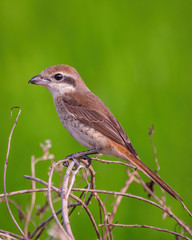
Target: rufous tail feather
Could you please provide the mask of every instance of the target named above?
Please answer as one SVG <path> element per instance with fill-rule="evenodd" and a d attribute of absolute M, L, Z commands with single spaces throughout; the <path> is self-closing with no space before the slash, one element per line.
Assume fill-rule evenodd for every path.
<path fill-rule="evenodd" d="M 124 154 L 122 155 L 126 156 L 127 160 L 129 161 L 136 166 L 140 170 L 145 174 L 153 181 L 156 183 L 169 194 L 176 199 L 182 202 L 183 202 L 179 195 L 165 182 L 155 173 L 148 167 L 137 157 L 135 156 L 130 152 L 126 148 L 122 147 L 123 149 L 121 149 L 121 155 L 123 150 Z"/>

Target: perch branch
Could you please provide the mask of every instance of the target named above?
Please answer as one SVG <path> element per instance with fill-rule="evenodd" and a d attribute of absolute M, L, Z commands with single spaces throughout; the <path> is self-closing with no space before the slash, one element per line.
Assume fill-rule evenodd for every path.
<path fill-rule="evenodd" d="M 54 209 L 51 197 L 51 191 L 52 185 L 51 185 L 53 173 L 56 166 L 59 165 L 59 164 L 65 162 L 62 160 L 54 163 L 53 164 L 49 173 L 48 188 L 48 199 L 51 211 L 54 218 L 59 228 L 63 234 L 63 235 L 65 238 L 70 240 L 71 239 L 69 235 L 66 232 L 60 222 L 58 218 L 57 217 L 56 213 Z"/>

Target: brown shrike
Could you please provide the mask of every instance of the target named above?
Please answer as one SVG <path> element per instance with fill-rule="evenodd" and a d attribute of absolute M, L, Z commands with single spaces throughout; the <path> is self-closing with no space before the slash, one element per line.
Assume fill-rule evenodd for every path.
<path fill-rule="evenodd" d="M 56 109 L 60 119 L 63 125 L 71 135 L 74 138 L 81 144 L 90 149 L 90 150 L 80 153 L 79 157 L 91 154 L 98 153 L 115 156 L 116 157 L 130 162 L 133 164 L 153 181 L 175 198 L 182 201 L 178 194 L 156 174 L 140 160 L 126 133 L 106 105 L 95 95 L 90 91 L 83 81 L 78 73 L 73 67 L 66 65 L 55 65 L 46 69 L 40 74 L 32 78 L 29 83 L 46 86 L 52 94 Z"/>

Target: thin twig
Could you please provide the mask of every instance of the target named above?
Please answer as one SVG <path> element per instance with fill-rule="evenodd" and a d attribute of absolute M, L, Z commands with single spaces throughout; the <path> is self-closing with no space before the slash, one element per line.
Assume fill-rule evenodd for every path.
<path fill-rule="evenodd" d="M 118 164 L 126 166 L 131 168 L 135 170 L 137 170 L 137 166 L 136 168 L 134 165 L 127 163 L 125 163 L 121 161 L 115 161 L 107 160 L 99 159 L 95 157 L 96 158 L 91 158 L 91 160 L 93 160 L 104 163 L 111 164 Z"/>
<path fill-rule="evenodd" d="M 157 168 L 156 172 L 159 172 L 160 168 L 160 167 L 157 157 L 157 150 L 155 144 L 153 143 L 152 136 L 154 132 L 154 127 L 153 124 L 149 130 L 149 136 L 150 142 L 153 148 L 154 152 L 154 157 Z"/>
<path fill-rule="evenodd" d="M 8 236 L 12 238 L 12 239 L 16 239 L 16 238 L 20 239 L 25 240 L 26 238 L 11 232 L 4 230 L 0 229 L 0 236 L 1 234 L 1 233 L 6 235 L 6 238 Z"/>
<path fill-rule="evenodd" d="M 181 237 L 188 240 L 192 240 L 191 239 L 183 235 L 176 232 L 165 229 L 160 228 L 152 226 L 144 225 L 140 225 L 134 224 L 130 225 L 122 224 L 109 224 L 107 225 L 118 227 L 130 227 L 143 228 L 147 228 L 152 229 L 163 232 L 169 233 L 179 237 Z M 100 224 L 99 226 L 104 226 L 104 224 Z"/>
<path fill-rule="evenodd" d="M 70 239 L 74 240 L 75 239 L 72 232 L 70 225 L 70 223 L 68 215 L 68 198 L 70 191 L 68 188 L 69 178 L 73 168 L 75 164 L 75 162 L 73 161 L 71 161 L 68 166 L 64 176 L 63 184 L 61 192 L 61 196 L 62 210 L 62 214 L 63 222 L 66 232 L 70 237 Z"/>
<path fill-rule="evenodd" d="M 109 219 L 107 211 L 104 204 L 103 203 L 100 198 L 98 194 L 96 193 L 95 192 L 95 197 L 99 204 L 101 210 L 102 208 L 104 215 L 104 220 L 105 232 L 102 239 L 105 239 L 107 234 L 108 238 L 109 239 L 113 240 L 113 237 L 111 229 L 109 225 L 108 226 L 109 222 Z M 101 222 L 102 220 L 102 214 L 101 216 Z M 101 212 L 100 213 L 101 215 Z"/>
<path fill-rule="evenodd" d="M 43 153 L 43 156 L 38 158 L 35 158 L 33 155 L 31 158 L 31 171 L 32 177 L 35 177 L 35 167 L 38 162 L 48 160 L 52 160 L 54 159 L 54 155 L 49 153 L 49 149 L 51 148 L 51 144 L 50 140 L 46 140 L 44 145 L 42 142 L 40 145 L 42 149 Z M 25 234 L 27 235 L 29 231 L 28 230 L 28 226 L 31 219 L 32 212 L 34 208 L 36 199 L 36 193 L 37 192 L 33 191 L 32 194 L 31 202 L 29 210 L 27 211 L 27 215 L 25 224 L 24 229 Z M 36 189 L 36 182 L 34 181 L 32 181 L 32 190 L 34 190 Z"/>
<path fill-rule="evenodd" d="M 12 111 L 14 108 L 18 108 L 19 110 L 18 114 L 17 115 L 16 119 L 10 133 L 9 138 L 7 152 L 4 168 L 4 174 L 3 181 L 4 193 L 5 201 L 10 215 L 13 221 L 17 228 L 25 239 L 27 239 L 27 238 L 14 217 L 10 207 L 9 204 L 7 197 L 6 188 L 6 174 L 8 161 L 10 149 L 11 141 L 14 129 L 15 129 L 17 123 L 21 112 L 21 108 L 16 106 L 15 106 L 11 108 L 10 117 L 11 120 L 12 116 Z"/>
<path fill-rule="evenodd" d="M 60 222 L 59 219 L 58 219 L 54 209 L 51 197 L 51 190 L 52 186 L 51 181 L 52 183 L 52 178 L 55 167 L 61 163 L 65 162 L 62 159 L 61 161 L 55 162 L 52 166 L 49 174 L 48 187 L 48 198 L 51 211 L 56 222 L 59 228 L 62 232 L 65 238 L 70 240 L 71 239 L 69 235 L 66 232 Z"/>
<path fill-rule="evenodd" d="M 181 202 L 181 203 L 183 207 L 188 213 L 192 218 L 192 214 L 188 209 L 184 203 L 185 202 Z"/>
<path fill-rule="evenodd" d="M 95 189 L 95 176 L 96 174 L 92 166 L 90 165 L 87 169 L 89 170 L 90 176 L 90 184 L 88 184 L 87 188 Z M 90 202 L 93 196 L 93 193 L 91 192 L 87 199 L 85 203 L 86 203 L 87 206 Z M 81 160 L 81 161 L 86 167 L 86 163 L 85 160 Z"/>
<path fill-rule="evenodd" d="M 155 129 L 154 131 L 154 127 L 152 124 L 149 130 L 149 136 L 150 142 L 152 146 L 154 154 L 154 157 L 157 168 L 155 172 L 158 174 L 159 170 L 160 172 L 160 167 L 159 162 L 157 156 L 157 150 L 155 145 L 152 139 L 152 134 L 153 136 Z M 160 188 L 163 196 L 162 198 L 165 203 L 166 201 L 166 197 L 165 192 L 163 188 Z M 155 182 L 151 182 L 153 186 L 154 183 Z"/>
<path fill-rule="evenodd" d="M 25 235 L 29 234 L 28 233 L 28 226 L 31 219 L 31 215 L 35 204 L 36 194 L 36 192 L 32 192 L 31 204 L 29 210 L 27 211 L 27 215 L 25 224 L 24 229 Z M 35 177 L 35 159 L 32 155 L 31 162 L 31 172 L 33 177 Z M 34 181 L 32 181 L 32 190 L 36 189 L 36 182 Z"/>
<path fill-rule="evenodd" d="M 48 190 L 48 188 L 40 188 L 33 190 L 34 189 L 30 189 L 15 191 L 7 193 L 7 197 L 17 195 L 28 193 L 37 192 L 47 192 Z M 4 194 L 0 194 L 0 198 L 4 198 L 6 196 Z M 32 178 L 31 180 L 33 180 Z"/>

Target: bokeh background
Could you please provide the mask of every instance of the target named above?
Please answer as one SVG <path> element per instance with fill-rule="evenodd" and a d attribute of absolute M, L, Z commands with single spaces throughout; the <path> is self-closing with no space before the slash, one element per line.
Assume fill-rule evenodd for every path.
<path fill-rule="evenodd" d="M 153 139 L 156 146 L 159 162 L 161 167 L 160 174 L 162 178 L 178 192 L 185 202 L 187 206 L 191 207 L 192 165 L 191 157 L 192 141 L 192 129 L 191 125 L 192 109 L 192 2 L 188 0 L 136 1 L 114 0 L 82 1 L 75 0 L 71 1 L 58 0 L 54 1 L 47 1 L 1 0 L 0 5 L 0 101 L 1 105 L 0 128 L 0 177 L 0 192 L 2 193 L 3 166 L 6 154 L 8 138 L 14 120 L 9 121 L 10 111 L 11 106 L 21 106 L 22 112 L 13 136 L 11 147 L 7 177 L 7 191 L 30 188 L 30 181 L 24 180 L 23 175 L 30 174 L 30 159 L 32 154 L 38 157 L 42 154 L 39 144 L 47 139 L 51 139 L 53 145 L 52 150 L 57 160 L 67 155 L 84 149 L 70 136 L 62 126 L 56 113 L 51 95 L 46 88 L 27 84 L 28 80 L 49 66 L 57 64 L 68 64 L 76 68 L 90 89 L 105 102 L 125 129 L 142 160 L 155 170 L 153 150 L 149 141 L 148 132 L 150 125 L 154 123 L 155 129 Z M 174 230 L 175 224 L 170 218 L 162 220 L 162 213 L 153 207 L 141 202 L 130 199 L 124 199 L 115 219 L 118 223 L 137 224 L 147 224 Z M 93 163 L 96 174 L 96 188 L 120 191 L 126 179 L 126 171 L 121 167 Z M 115 239 L 148 239 L 175 239 L 167 234 L 145 229 L 121 229 L 115 228 L 114 233 Z M 86 213 L 76 211 L 71 220 L 72 228 L 77 239 L 97 239 Z M 18 232 L 12 222 L 4 203 L 0 203 L 0 229 Z M 181 207 L 179 203 L 167 195 L 168 203 L 176 214 L 190 224 L 190 219 Z M 36 170 L 37 176 L 46 179 L 50 162 L 38 164 Z M 128 191 L 132 193 L 147 197 L 140 186 L 134 184 Z M 29 199 L 26 195 L 14 198 L 22 205 L 26 204 Z M 39 201 L 43 203 L 43 194 Z M 17 110 L 13 110 L 15 118 Z"/>

